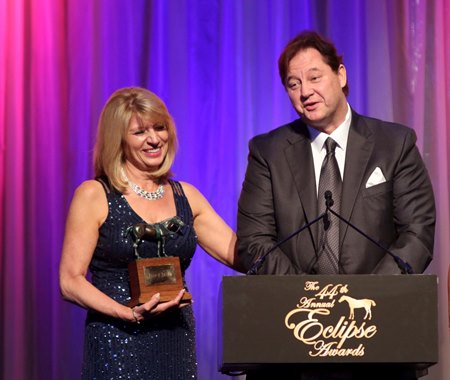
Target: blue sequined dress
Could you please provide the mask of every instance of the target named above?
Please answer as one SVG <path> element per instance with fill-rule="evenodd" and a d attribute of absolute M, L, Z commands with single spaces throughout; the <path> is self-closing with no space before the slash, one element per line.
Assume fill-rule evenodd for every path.
<path fill-rule="evenodd" d="M 84 358 L 82 372 L 82 379 L 96 380 L 109 379 L 148 379 L 157 380 L 196 379 L 195 331 L 192 307 L 188 306 L 163 313 L 139 324 L 127 322 L 88 310 L 85 329 Z M 99 239 L 89 268 L 93 285 L 112 298 L 123 304 L 127 304 L 130 299 L 128 271 L 127 267 L 129 262 L 135 259 L 132 239 L 126 233 L 127 228 L 137 223 L 144 223 L 141 217 L 134 212 L 123 195 L 108 186 L 106 181 L 100 180 L 105 189 L 108 202 L 108 216 L 99 230 Z M 193 218 L 191 209 L 179 182 L 169 181 L 174 193 L 177 215 L 185 224 L 175 238 L 165 240 L 165 253 L 169 256 L 179 256 L 183 274 L 189 265 L 196 249 L 197 238 L 193 226 Z M 157 242 L 143 241 L 139 246 L 140 257 L 157 257 Z"/>

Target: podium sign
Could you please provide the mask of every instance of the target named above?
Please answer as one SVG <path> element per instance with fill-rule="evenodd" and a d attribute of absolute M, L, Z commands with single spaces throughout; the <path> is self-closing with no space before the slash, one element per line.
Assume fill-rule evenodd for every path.
<path fill-rule="evenodd" d="M 243 370 L 264 365 L 320 363 L 402 363 L 406 364 L 421 363 L 430 365 L 438 362 L 437 295 L 437 277 L 433 275 L 295 275 L 275 276 L 227 276 L 223 278 L 221 289 L 221 307 L 219 339 L 219 369 L 223 372 Z"/>

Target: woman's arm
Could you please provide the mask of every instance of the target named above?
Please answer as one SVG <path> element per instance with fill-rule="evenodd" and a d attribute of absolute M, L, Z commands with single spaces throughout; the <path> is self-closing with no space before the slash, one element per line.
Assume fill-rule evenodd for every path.
<path fill-rule="evenodd" d="M 89 264 L 97 243 L 99 228 L 106 218 L 108 211 L 106 196 L 101 184 L 96 181 L 91 180 L 83 183 L 76 189 L 69 211 L 66 223 L 66 227 L 59 273 L 60 287 L 63 298 L 88 309 L 95 310 L 104 314 L 125 320 L 133 321 L 134 317 L 127 307 L 118 303 L 96 288 L 86 279 Z"/>
<path fill-rule="evenodd" d="M 183 181 L 182 185 L 192 210 L 194 218 L 194 227 L 198 237 L 198 242 L 203 249 L 214 258 L 226 265 L 239 271 L 239 265 L 236 259 L 236 234 L 215 211 L 205 197 L 193 186 Z"/>

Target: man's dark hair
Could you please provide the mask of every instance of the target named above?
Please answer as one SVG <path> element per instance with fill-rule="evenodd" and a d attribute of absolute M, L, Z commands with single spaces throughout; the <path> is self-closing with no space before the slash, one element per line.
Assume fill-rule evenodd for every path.
<path fill-rule="evenodd" d="M 287 74 L 289 63 L 299 51 L 309 48 L 314 48 L 321 54 L 326 64 L 328 64 L 334 72 L 338 72 L 339 67 L 343 62 L 343 57 L 338 54 L 336 48 L 332 42 L 326 39 L 314 31 L 307 30 L 302 32 L 292 39 L 286 46 L 280 56 L 278 61 L 279 73 L 283 86 L 286 86 Z M 348 82 L 343 88 L 343 92 L 347 96 L 349 91 Z"/>

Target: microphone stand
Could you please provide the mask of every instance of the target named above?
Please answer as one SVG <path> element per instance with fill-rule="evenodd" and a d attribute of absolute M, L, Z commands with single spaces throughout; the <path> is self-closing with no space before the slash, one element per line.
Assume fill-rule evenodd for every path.
<path fill-rule="evenodd" d="M 410 264 L 401 259 L 399 256 L 393 253 L 388 249 L 380 244 L 361 230 L 350 222 L 342 217 L 337 213 L 330 208 L 335 203 L 332 199 L 332 195 L 330 191 L 325 191 L 326 206 L 326 210 L 325 215 L 328 211 L 332 214 L 370 241 L 391 256 L 398 266 L 403 274 L 415 274 Z"/>
<path fill-rule="evenodd" d="M 326 219 L 327 215 L 326 211 L 310 222 L 304 225 L 298 230 L 294 232 L 276 244 L 264 254 L 259 257 L 253 264 L 251 268 L 247 271 L 246 275 L 255 275 L 263 264 L 268 255 L 272 253 L 276 249 L 284 243 L 300 233 L 307 228 L 311 226 L 316 223 L 322 219 Z"/>

